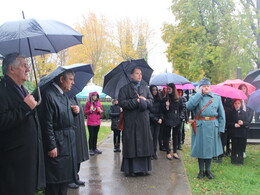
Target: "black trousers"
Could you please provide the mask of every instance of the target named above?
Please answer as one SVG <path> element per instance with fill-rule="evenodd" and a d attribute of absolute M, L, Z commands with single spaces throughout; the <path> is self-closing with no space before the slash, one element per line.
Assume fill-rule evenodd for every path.
<path fill-rule="evenodd" d="M 113 138 L 114 146 L 116 147 L 120 147 L 120 137 L 121 131 L 117 129 L 113 129 Z"/>
<path fill-rule="evenodd" d="M 184 143 L 185 137 L 185 122 L 183 121 L 182 120 L 181 125 L 178 137 L 178 146 L 179 146 Z"/>
<path fill-rule="evenodd" d="M 160 126 L 158 138 L 159 145 L 160 149 L 165 146 L 163 146 L 164 134 L 164 127 L 165 127 L 162 123 Z"/>
<path fill-rule="evenodd" d="M 175 127 L 165 126 L 164 131 L 164 145 L 166 149 L 166 153 L 169 154 L 170 152 L 169 144 L 169 140 L 171 136 L 171 130 L 172 132 L 173 149 L 173 153 L 177 153 L 178 139 L 178 135 L 180 130 L 181 124 L 179 124 L 179 125 Z"/>
<path fill-rule="evenodd" d="M 157 144 L 159 136 L 160 130 L 160 124 L 153 122 L 150 123 L 152 138 L 153 136 L 153 145 L 154 153 L 156 153 L 157 149 Z"/>
<path fill-rule="evenodd" d="M 245 151 L 246 143 L 246 138 L 232 138 L 234 137 L 231 138 L 232 144 L 231 159 L 231 163 L 236 164 L 243 164 L 244 159 L 243 156 L 243 152 Z"/>
<path fill-rule="evenodd" d="M 99 125 L 97 126 L 92 126 L 88 125 L 89 137 L 89 148 L 90 150 L 94 150 L 96 149 L 98 134 L 100 126 Z"/>
<path fill-rule="evenodd" d="M 59 184 L 46 184 L 45 194 L 48 195 L 67 195 L 68 184 L 66 183 L 61 183 Z"/>

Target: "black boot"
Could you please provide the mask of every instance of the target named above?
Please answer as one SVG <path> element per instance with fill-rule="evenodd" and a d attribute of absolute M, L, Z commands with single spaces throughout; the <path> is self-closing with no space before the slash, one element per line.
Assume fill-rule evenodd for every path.
<path fill-rule="evenodd" d="M 210 171 L 205 171 L 205 176 L 209 179 L 214 179 L 214 177 Z"/>
<path fill-rule="evenodd" d="M 204 171 L 200 171 L 198 174 L 197 178 L 200 179 L 202 179 L 205 175 L 204 176 Z"/>

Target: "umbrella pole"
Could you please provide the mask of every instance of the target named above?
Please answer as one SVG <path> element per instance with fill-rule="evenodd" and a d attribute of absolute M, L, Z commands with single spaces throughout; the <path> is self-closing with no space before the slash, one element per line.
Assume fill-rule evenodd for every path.
<path fill-rule="evenodd" d="M 31 61 L 32 62 L 32 66 L 34 75 L 37 88 L 38 96 L 39 100 L 38 98 L 37 107 L 41 102 L 42 100 L 39 86 L 38 85 L 36 74 L 35 67 L 32 55 L 31 48 L 29 40 L 29 38 L 27 38 L 29 48 Z"/>
<path fill-rule="evenodd" d="M 38 97 L 39 99 L 38 98 L 37 106 L 40 104 L 42 100 L 39 86 L 38 85 L 36 74 L 34 63 L 32 55 L 31 48 L 29 40 L 29 38 L 27 38 L 27 40 L 29 48 L 31 60 L 32 64 L 33 70 L 34 75 L 37 88 L 38 93 Z M 22 11 L 22 14 L 24 20 L 25 18 L 24 11 Z"/>

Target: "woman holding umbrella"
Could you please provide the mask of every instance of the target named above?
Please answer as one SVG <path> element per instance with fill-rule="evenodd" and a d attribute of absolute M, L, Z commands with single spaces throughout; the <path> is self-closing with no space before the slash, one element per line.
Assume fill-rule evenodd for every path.
<path fill-rule="evenodd" d="M 141 68 L 136 67 L 132 69 L 130 77 L 132 79 L 130 83 L 125 85 L 120 89 L 118 98 L 119 104 L 124 110 L 124 130 L 122 135 L 123 139 L 123 158 L 122 163 L 121 170 L 127 176 L 147 175 L 151 168 L 151 157 L 153 154 L 153 144 L 152 137 L 150 129 L 149 117 L 149 113 L 148 109 L 151 106 L 153 98 L 149 90 L 145 85 L 141 85 L 142 77 L 142 72 Z"/>

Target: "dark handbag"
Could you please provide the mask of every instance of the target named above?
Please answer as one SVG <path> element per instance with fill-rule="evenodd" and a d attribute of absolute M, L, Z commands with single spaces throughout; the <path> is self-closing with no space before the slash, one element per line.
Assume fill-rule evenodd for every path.
<path fill-rule="evenodd" d="M 202 113 L 202 112 L 208 105 L 212 103 L 214 98 L 211 98 L 209 102 L 205 105 L 204 105 L 200 111 L 199 111 L 197 116 L 194 118 L 199 118 L 201 113 Z M 195 119 L 193 123 L 191 123 L 191 125 L 193 129 L 194 134 L 196 135 L 196 121 Z"/>
<path fill-rule="evenodd" d="M 118 130 L 124 131 L 122 130 L 124 130 L 124 121 L 123 112 L 120 112 L 118 124 Z"/>

